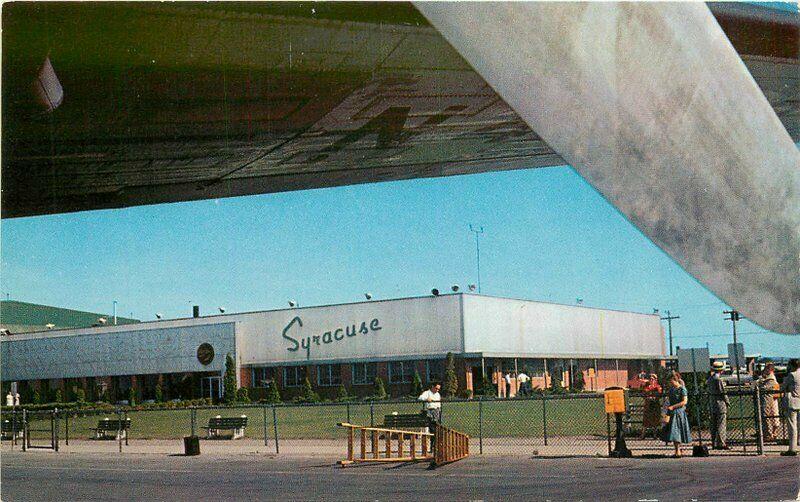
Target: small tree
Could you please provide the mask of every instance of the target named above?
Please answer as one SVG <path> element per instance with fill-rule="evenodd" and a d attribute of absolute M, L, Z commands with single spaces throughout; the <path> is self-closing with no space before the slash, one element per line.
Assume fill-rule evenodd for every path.
<path fill-rule="evenodd" d="M 490 379 L 485 375 L 481 378 L 480 386 L 478 389 L 479 393 L 485 396 L 492 396 L 496 395 L 497 391 L 493 384 L 492 384 Z"/>
<path fill-rule="evenodd" d="M 237 402 L 244 403 L 250 403 L 249 393 L 247 388 L 243 387 L 237 390 Z"/>
<path fill-rule="evenodd" d="M 300 399 L 304 402 L 312 403 L 319 401 L 319 397 L 317 393 L 313 389 L 310 379 L 306 377 L 303 383 Z"/>
<path fill-rule="evenodd" d="M 562 386 L 563 376 L 563 369 L 559 366 L 554 368 L 550 375 L 550 385 L 549 389 L 551 393 L 557 394 L 565 392 Z"/>
<path fill-rule="evenodd" d="M 226 357 L 224 380 L 224 403 L 233 403 L 236 398 L 237 394 L 236 371 L 234 358 L 229 352 Z"/>
<path fill-rule="evenodd" d="M 585 388 L 585 381 L 583 372 L 578 366 L 574 366 L 575 374 L 573 378 L 572 389 L 577 392 L 582 392 Z"/>
<path fill-rule="evenodd" d="M 132 385 L 129 389 L 128 394 L 128 402 L 130 406 L 135 406 L 136 404 L 136 393 L 135 389 Z"/>
<path fill-rule="evenodd" d="M 61 403 L 63 400 L 61 389 L 56 389 L 54 396 L 53 402 L 57 403 Z"/>
<path fill-rule="evenodd" d="M 275 380 L 272 380 L 269 385 L 266 395 L 265 400 L 269 403 L 276 404 L 281 402 L 281 397 L 279 389 Z"/>
<path fill-rule="evenodd" d="M 42 400 L 41 395 L 38 389 L 34 391 L 33 396 L 33 404 L 42 404 Z"/>
<path fill-rule="evenodd" d="M 340 384 L 337 389 L 337 400 L 340 401 L 345 401 L 349 399 L 349 396 L 346 387 L 342 384 Z"/>
<path fill-rule="evenodd" d="M 155 393 L 155 401 L 159 403 L 163 403 L 164 399 L 162 384 L 160 382 L 156 384 L 154 395 Z"/>
<path fill-rule="evenodd" d="M 423 391 L 422 386 L 422 382 L 419 373 L 415 370 L 412 380 L 411 387 L 411 391 L 410 393 L 412 397 L 417 397 L 422 394 Z"/>
<path fill-rule="evenodd" d="M 456 396 L 458 392 L 458 381 L 455 369 L 455 359 L 453 353 L 448 353 L 447 355 L 445 375 L 443 388 L 444 396 L 452 398 Z"/>
<path fill-rule="evenodd" d="M 374 381 L 374 399 L 385 399 L 388 397 L 385 388 L 383 381 L 380 377 L 376 377 Z"/>
<path fill-rule="evenodd" d="M 75 398 L 76 402 L 80 404 L 84 404 L 86 401 L 86 394 L 84 390 L 84 389 L 80 387 L 76 389 L 75 394 Z"/>

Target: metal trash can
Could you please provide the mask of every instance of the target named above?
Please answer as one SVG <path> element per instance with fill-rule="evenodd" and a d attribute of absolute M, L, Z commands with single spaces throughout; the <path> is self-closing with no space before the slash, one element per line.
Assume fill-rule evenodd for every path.
<path fill-rule="evenodd" d="M 200 454 L 200 448 L 199 437 L 195 435 L 184 437 L 184 441 L 185 453 L 186 456 L 195 456 Z"/>

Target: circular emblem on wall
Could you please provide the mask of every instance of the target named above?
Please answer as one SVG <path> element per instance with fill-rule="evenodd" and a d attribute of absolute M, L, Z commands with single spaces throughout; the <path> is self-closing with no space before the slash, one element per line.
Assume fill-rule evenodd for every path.
<path fill-rule="evenodd" d="M 208 343 L 203 343 L 198 347 L 197 352 L 197 358 L 200 363 L 204 365 L 209 365 L 214 359 L 215 354 L 212 346 Z"/>

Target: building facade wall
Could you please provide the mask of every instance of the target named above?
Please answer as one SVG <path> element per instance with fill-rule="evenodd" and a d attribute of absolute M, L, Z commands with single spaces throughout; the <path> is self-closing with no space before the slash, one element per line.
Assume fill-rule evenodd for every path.
<path fill-rule="evenodd" d="M 665 355 L 665 342 L 659 316 L 651 315 L 546 303 L 471 295 L 464 295 L 464 350 L 468 353 L 483 353 L 499 356 L 506 355 L 514 357 L 607 358 L 635 358 L 661 356 Z"/>
<path fill-rule="evenodd" d="M 16 335 L 2 343 L 2 373 L 4 381 L 72 378 L 85 377 L 187 372 L 224 372 L 225 357 L 228 352 L 235 353 L 235 327 L 233 323 L 215 323 L 211 324 L 170 327 L 158 327 L 109 331 L 101 331 L 94 329 L 54 336 Z M 204 343 L 210 344 L 214 350 L 214 359 L 207 365 L 201 364 L 197 356 L 198 347 Z"/>

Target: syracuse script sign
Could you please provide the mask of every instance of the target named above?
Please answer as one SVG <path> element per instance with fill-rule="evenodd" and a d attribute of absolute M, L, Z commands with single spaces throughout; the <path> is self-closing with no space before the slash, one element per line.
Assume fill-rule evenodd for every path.
<path fill-rule="evenodd" d="M 319 346 L 331 344 L 340 343 L 353 337 L 366 335 L 382 330 L 379 319 L 375 318 L 368 322 L 364 321 L 359 324 L 353 324 L 328 330 L 318 335 L 294 338 L 290 335 L 293 327 L 301 328 L 303 323 L 300 317 L 296 316 L 285 327 L 282 332 L 282 338 L 289 341 L 290 345 L 286 348 L 288 352 L 296 352 L 302 349 L 306 352 L 307 359 L 310 359 L 310 355 L 312 346 Z"/>

